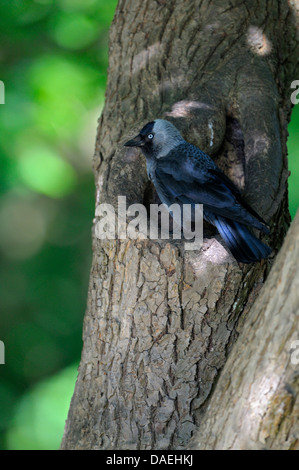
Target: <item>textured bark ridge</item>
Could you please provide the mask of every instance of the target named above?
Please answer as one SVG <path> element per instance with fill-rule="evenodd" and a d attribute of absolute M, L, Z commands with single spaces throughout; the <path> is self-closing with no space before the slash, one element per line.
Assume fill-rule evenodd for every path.
<path fill-rule="evenodd" d="M 272 235 L 268 240 L 275 252 L 280 246 L 289 221 L 286 190 L 287 170 L 286 152 L 287 124 L 291 109 L 289 85 L 298 71 L 298 44 L 295 2 L 275 1 L 230 2 L 193 0 L 154 1 L 120 0 L 110 33 L 110 61 L 105 108 L 100 119 L 94 163 L 97 191 L 97 204 L 107 202 L 116 206 L 118 195 L 126 196 L 128 204 L 154 201 L 155 195 L 147 180 L 144 157 L 135 149 L 124 149 L 122 144 L 148 121 L 161 117 L 172 120 L 186 138 L 211 155 L 224 170 L 245 192 L 246 200 L 272 225 Z M 140 240 L 93 240 L 94 253 L 83 334 L 84 344 L 78 378 L 69 413 L 62 445 L 62 449 L 153 449 L 184 448 L 202 419 L 221 370 L 270 268 L 271 260 L 250 266 L 237 265 L 215 232 L 207 231 L 201 251 L 185 252 L 183 242 Z"/>
<path fill-rule="evenodd" d="M 258 299 L 249 313 L 242 331 L 222 372 L 210 405 L 199 430 L 192 440 L 194 449 L 273 449 L 290 450 L 299 449 L 299 343 L 298 339 L 299 317 L 299 211 Z"/>

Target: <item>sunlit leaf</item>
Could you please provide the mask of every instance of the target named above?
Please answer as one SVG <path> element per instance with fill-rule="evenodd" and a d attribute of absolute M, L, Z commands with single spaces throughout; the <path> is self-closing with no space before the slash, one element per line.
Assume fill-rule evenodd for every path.
<path fill-rule="evenodd" d="M 35 191 L 45 194 L 52 197 L 62 197 L 71 192 L 74 188 L 76 181 L 76 174 L 70 164 L 60 158 L 56 153 L 45 147 L 37 147 L 23 149 L 24 153 L 20 157 L 18 161 L 18 166 L 21 178 L 25 184 Z"/>
<path fill-rule="evenodd" d="M 14 450 L 55 450 L 59 448 L 63 434 L 64 426 L 77 374 L 77 364 L 68 368 L 54 376 L 38 384 L 28 393 L 23 396 L 16 408 L 13 423 L 7 434 L 7 440 L 8 448 Z"/>
<path fill-rule="evenodd" d="M 69 13 L 67 14 L 58 16 L 53 26 L 53 31 L 52 33 L 58 45 L 70 49 L 79 49 L 87 46 L 96 39 L 99 31 L 98 23 L 81 14 L 77 13 Z"/>

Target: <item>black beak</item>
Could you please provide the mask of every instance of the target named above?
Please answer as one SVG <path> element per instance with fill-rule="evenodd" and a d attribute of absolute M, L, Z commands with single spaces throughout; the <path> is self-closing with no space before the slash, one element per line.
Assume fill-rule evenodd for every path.
<path fill-rule="evenodd" d="M 137 136 L 130 140 L 125 143 L 124 146 L 131 147 L 140 147 L 144 145 L 144 141 L 142 137 L 139 135 L 137 135 Z"/>

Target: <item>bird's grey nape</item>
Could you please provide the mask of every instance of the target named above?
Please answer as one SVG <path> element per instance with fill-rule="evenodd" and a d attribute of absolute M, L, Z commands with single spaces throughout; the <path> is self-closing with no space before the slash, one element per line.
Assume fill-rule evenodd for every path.
<path fill-rule="evenodd" d="M 166 120 L 160 119 L 156 119 L 154 124 L 153 131 L 155 135 L 155 146 L 159 147 L 159 151 L 156 155 L 156 158 L 161 158 L 165 156 L 175 147 L 185 141 L 184 140 L 179 131 L 172 123 Z"/>

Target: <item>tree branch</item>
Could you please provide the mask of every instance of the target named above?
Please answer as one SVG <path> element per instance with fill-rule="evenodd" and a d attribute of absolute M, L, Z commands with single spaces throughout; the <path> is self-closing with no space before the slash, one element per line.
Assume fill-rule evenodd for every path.
<path fill-rule="evenodd" d="M 299 353 L 295 354 L 294 348 L 299 349 L 298 333 L 299 319 L 299 211 L 290 228 L 281 250 L 277 257 L 270 274 L 258 297 L 249 312 L 243 326 L 242 331 L 221 373 L 206 413 L 201 423 L 200 428 L 193 438 L 191 447 L 195 449 L 220 449 L 224 450 L 267 449 L 293 450 L 299 448 L 299 378 L 298 361 Z"/>
<path fill-rule="evenodd" d="M 299 69 L 295 3 L 259 0 L 243 1 L 159 0 L 120 0 L 110 32 L 110 60 L 105 107 L 99 123 L 94 163 L 98 203 L 107 202 L 117 207 L 117 196 L 127 196 L 127 204 L 155 202 L 155 193 L 149 189 L 144 160 L 137 150 L 124 150 L 123 143 L 147 122 L 160 117 L 171 119 L 187 139 L 211 155 L 224 170 L 244 191 L 249 203 L 273 225 L 269 242 L 276 253 L 280 246 L 289 222 L 286 185 L 287 175 L 286 145 L 287 125 L 291 108 L 289 84 Z M 204 415 L 209 398 L 221 370 L 271 266 L 272 260 L 246 266 L 237 264 L 215 233 L 207 230 L 200 252 L 184 252 L 183 243 L 159 240 L 93 240 L 94 253 L 83 335 L 84 343 L 79 373 L 61 448 L 92 449 L 153 449 L 184 448 Z"/>

